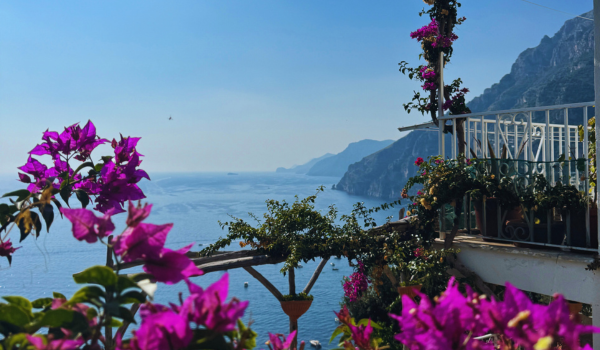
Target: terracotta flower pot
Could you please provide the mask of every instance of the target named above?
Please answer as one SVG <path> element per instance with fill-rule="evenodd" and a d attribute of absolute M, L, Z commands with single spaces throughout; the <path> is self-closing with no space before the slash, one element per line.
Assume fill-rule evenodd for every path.
<path fill-rule="evenodd" d="M 292 301 L 281 301 L 280 303 L 283 310 L 285 314 L 289 316 L 292 319 L 296 320 L 304 314 L 310 307 L 312 303 L 312 300 L 296 300 Z"/>
<path fill-rule="evenodd" d="M 419 293 L 423 285 L 415 285 L 411 286 L 402 286 L 397 288 L 398 292 L 402 297 L 402 295 L 406 295 L 408 296 L 412 299 L 416 296 L 417 296 L 418 291 Z"/>

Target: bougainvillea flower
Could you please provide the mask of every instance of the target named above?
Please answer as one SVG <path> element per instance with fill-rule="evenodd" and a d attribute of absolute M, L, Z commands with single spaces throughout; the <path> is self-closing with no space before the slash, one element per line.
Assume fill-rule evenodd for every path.
<path fill-rule="evenodd" d="M 173 225 L 172 223 L 160 225 L 141 223 L 134 227 L 127 228 L 124 233 L 117 237 L 113 247 L 114 251 L 117 255 L 121 256 L 124 262 L 128 262 L 140 259 L 159 259 L 161 253 L 164 247 L 167 236 Z"/>
<path fill-rule="evenodd" d="M 6 257 L 9 262 L 9 266 L 12 262 L 12 254 L 18 249 L 22 247 L 15 248 L 12 246 L 12 242 L 8 238 L 7 240 L 1 243 L 0 244 L 0 257 Z"/>
<path fill-rule="evenodd" d="M 46 180 L 51 177 L 57 176 L 60 173 L 54 168 L 47 169 L 48 167 L 30 156 L 26 164 L 18 168 L 24 172 L 33 176 L 36 181 L 30 181 L 30 185 L 26 188 L 32 193 L 36 192 L 40 190 L 46 186 Z M 24 178 L 19 178 L 23 183 Z"/>
<path fill-rule="evenodd" d="M 438 25 L 436 21 L 432 20 L 429 24 L 415 31 L 410 33 L 410 37 L 417 40 L 417 41 L 421 41 L 425 38 L 436 36 L 438 33 Z"/>
<path fill-rule="evenodd" d="M 100 188 L 96 201 L 97 205 L 94 209 L 104 213 L 112 208 L 118 212 L 124 212 L 122 204 L 129 200 L 137 200 L 144 199 L 145 196 L 139 187 L 135 184 L 135 180 L 139 181 L 141 178 L 136 173 L 130 174 L 122 172 L 122 167 L 110 162 L 104 165 L 101 171 L 99 180 Z"/>
<path fill-rule="evenodd" d="M 190 291 L 190 295 L 184 302 L 181 308 L 182 312 L 187 314 L 188 320 L 200 325 L 204 326 L 216 332 L 228 332 L 235 329 L 237 320 L 243 316 L 248 305 L 247 301 L 242 302 L 235 298 L 228 302 L 226 302 L 228 291 L 228 274 L 225 273 L 220 280 L 214 283 L 205 290 L 186 280 Z"/>
<path fill-rule="evenodd" d="M 447 289 L 435 303 L 431 302 L 426 295 L 419 293 L 421 300 L 418 306 L 408 295 L 403 295 L 402 299 L 403 307 L 401 316 L 389 315 L 398 320 L 402 332 L 394 337 L 410 349 L 465 349 L 470 348 L 493 349 L 493 344 L 484 343 L 473 338 L 483 335 L 487 329 L 478 321 L 479 315 L 477 308 L 472 306 L 478 303 L 471 289 L 467 287 L 467 298 L 460 291 L 453 277 L 449 283 Z"/>
<path fill-rule="evenodd" d="M 136 207 L 131 200 L 129 202 L 129 207 L 128 216 L 126 222 L 127 226 L 131 227 L 135 227 L 150 215 L 152 204 L 145 203 L 142 207 L 141 200 Z"/>
<path fill-rule="evenodd" d="M 40 350 L 71 350 L 78 349 L 85 342 L 81 339 L 75 340 L 67 339 L 47 340 L 40 336 L 36 336 L 26 335 L 26 337 L 29 342 L 35 349 Z"/>
<path fill-rule="evenodd" d="M 280 334 L 275 334 L 269 333 L 269 338 L 270 346 L 271 344 L 273 350 L 289 350 L 291 345 L 293 341 L 296 336 L 297 331 L 294 331 L 289 334 L 287 338 L 283 341 L 280 339 L 284 336 Z"/>
<path fill-rule="evenodd" d="M 144 258 L 145 262 L 143 268 L 145 272 L 152 274 L 155 280 L 167 284 L 173 284 L 190 277 L 203 275 L 203 272 L 185 255 L 193 245 L 190 245 L 176 251 L 164 248 L 158 257 L 150 257 Z"/>
<path fill-rule="evenodd" d="M 364 264 L 360 261 L 358 261 L 358 271 L 351 274 L 349 278 L 345 278 L 345 281 L 343 285 L 344 295 L 348 298 L 350 302 L 354 302 L 359 299 L 363 292 L 367 290 L 369 285 L 369 281 L 368 277 L 365 272 Z"/>
<path fill-rule="evenodd" d="M 139 156 L 143 156 L 137 152 L 136 149 L 137 144 L 141 138 L 137 137 L 126 137 L 124 138 L 121 134 L 121 140 L 117 142 L 114 138 L 111 143 L 114 150 L 116 163 L 119 164 L 125 162 L 129 162 L 131 158 L 134 154 Z"/>
<path fill-rule="evenodd" d="M 141 327 L 133 332 L 133 337 L 130 344 L 132 350 L 153 350 L 176 349 L 182 349 L 187 347 L 193 337 L 193 334 L 186 319 L 171 310 L 151 314 L 142 319 Z"/>
<path fill-rule="evenodd" d="M 110 212 L 101 217 L 96 217 L 92 211 L 85 209 L 75 209 L 61 208 L 60 210 L 65 217 L 73 224 L 72 231 L 75 238 L 80 241 L 84 240 L 89 243 L 95 243 L 99 238 L 103 238 L 109 235 L 114 231 L 115 227 L 111 220 L 110 216 L 112 213 Z"/>
<path fill-rule="evenodd" d="M 348 324 L 351 334 L 351 336 L 356 346 L 360 348 L 364 348 L 366 349 L 370 347 L 370 338 L 373 330 L 370 319 L 366 326 L 362 325 L 355 326 L 350 323 Z"/>
<path fill-rule="evenodd" d="M 424 164 L 424 159 L 422 157 L 418 157 L 415 162 L 415 165 L 420 166 L 423 162 Z"/>

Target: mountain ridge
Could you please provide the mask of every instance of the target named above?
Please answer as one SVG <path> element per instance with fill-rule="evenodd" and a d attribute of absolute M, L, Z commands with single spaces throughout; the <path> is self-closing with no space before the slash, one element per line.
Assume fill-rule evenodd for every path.
<path fill-rule="evenodd" d="M 499 82 L 484 90 L 482 94 L 474 98 L 467 104 L 474 113 L 478 112 L 594 101 L 593 70 L 594 32 L 594 22 L 576 17 L 567 21 L 553 37 L 544 36 L 538 46 L 524 50 L 516 59 L 512 66 L 510 72 L 502 77 Z M 437 132 L 414 130 L 388 147 L 397 152 L 376 152 L 351 165 L 335 188 L 352 194 L 389 199 L 397 199 L 407 180 L 415 174 L 417 169 L 413 161 L 418 157 L 426 158 L 438 154 L 438 143 Z M 581 15 L 585 17 L 592 17 L 592 10 Z"/>

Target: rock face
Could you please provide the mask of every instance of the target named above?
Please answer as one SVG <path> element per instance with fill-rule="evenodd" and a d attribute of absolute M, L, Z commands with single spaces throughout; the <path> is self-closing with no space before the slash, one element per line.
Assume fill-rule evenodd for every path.
<path fill-rule="evenodd" d="M 520 54 L 511 68 L 511 72 L 503 77 L 500 82 L 485 90 L 483 94 L 473 99 L 468 105 L 473 112 L 500 110 L 526 107 L 543 106 L 592 101 L 594 97 L 593 72 L 593 52 L 594 48 L 593 21 L 576 18 L 566 21 L 563 26 L 552 38 L 545 36 L 537 47 L 526 50 Z M 426 158 L 438 154 L 438 141 L 436 132 L 418 130 L 410 133 L 386 148 L 366 157 L 358 163 L 352 164 L 335 188 L 353 194 L 394 200 L 397 199 L 408 178 L 415 174 L 416 168 L 413 161 L 418 157 Z M 593 19 L 592 11 L 581 16 Z"/>
<path fill-rule="evenodd" d="M 326 153 L 326 154 L 320 157 L 316 158 L 314 158 L 308 162 L 302 165 L 296 165 L 290 168 L 286 168 L 280 167 L 276 169 L 277 174 L 278 173 L 287 173 L 302 174 L 306 174 L 312 167 L 314 165 L 318 162 L 327 158 L 334 156 L 334 155 L 330 153 Z"/>
<path fill-rule="evenodd" d="M 545 36 L 537 47 L 528 49 L 521 53 L 511 68 L 511 72 L 503 77 L 500 82 L 485 90 L 483 94 L 473 99 L 468 105 L 473 112 L 510 109 L 524 107 L 543 106 L 592 101 L 594 97 L 593 74 L 593 61 L 594 41 L 593 28 L 594 22 L 579 18 L 575 18 L 565 22 L 563 26 L 552 38 Z M 581 17 L 594 18 L 591 11 Z"/>
<path fill-rule="evenodd" d="M 438 133 L 434 131 L 416 130 L 383 149 L 362 159 L 360 162 L 350 165 L 347 172 L 336 186 L 336 190 L 342 190 L 351 194 L 398 200 L 401 191 L 409 177 L 414 176 L 417 169 L 414 163 L 417 157 L 425 158 L 438 153 Z"/>
<path fill-rule="evenodd" d="M 386 147 L 393 143 L 393 140 L 389 140 L 379 141 L 366 139 L 355 143 L 350 143 L 346 149 L 340 153 L 319 161 L 313 165 L 307 173 L 310 176 L 323 176 L 342 177 L 346 172 L 351 164 L 358 162 L 365 157 Z"/>

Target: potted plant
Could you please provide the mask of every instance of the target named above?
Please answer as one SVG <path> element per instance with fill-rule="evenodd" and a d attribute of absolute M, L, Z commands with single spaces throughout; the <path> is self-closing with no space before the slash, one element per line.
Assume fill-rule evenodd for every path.
<path fill-rule="evenodd" d="M 285 314 L 289 316 L 291 320 L 296 320 L 309 310 L 313 300 L 313 296 L 305 293 L 300 293 L 298 294 L 288 294 L 283 296 L 283 300 L 279 302 Z"/>

